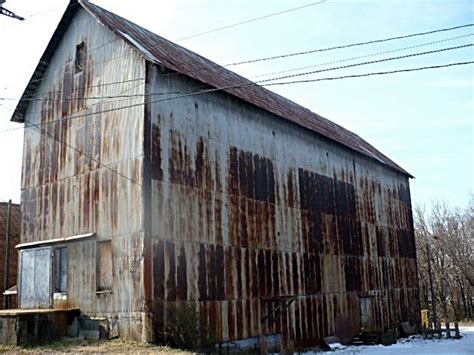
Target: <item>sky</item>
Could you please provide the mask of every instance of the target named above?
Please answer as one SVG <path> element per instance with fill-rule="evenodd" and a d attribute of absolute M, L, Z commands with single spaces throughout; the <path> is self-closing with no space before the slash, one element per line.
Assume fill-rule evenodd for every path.
<path fill-rule="evenodd" d="M 474 189 L 474 65 L 390 75 L 268 87 L 274 91 L 355 132 L 416 177 L 411 180 L 412 204 L 430 206 L 435 200 L 443 200 L 451 206 L 466 206 Z M 95 0 L 93 2 L 220 64 L 228 63 L 440 29 L 474 23 L 474 2 L 469 0 L 409 1 L 373 0 L 362 1 L 333 0 L 185 40 L 180 39 L 206 31 L 316 2 L 311 0 L 213 0 L 192 0 L 129 1 Z M 26 18 L 21 22 L 0 15 L 0 34 L 2 41 L 0 56 L 0 200 L 20 201 L 23 130 L 19 124 L 10 122 L 11 115 L 68 3 L 64 0 L 8 0 L 3 6 Z M 469 44 L 474 42 L 474 26 L 461 29 L 401 40 L 229 67 L 249 79 L 256 80 L 349 64 Z M 382 63 L 301 76 L 294 79 L 311 79 L 444 64 L 474 60 L 474 47 L 463 48 Z"/>

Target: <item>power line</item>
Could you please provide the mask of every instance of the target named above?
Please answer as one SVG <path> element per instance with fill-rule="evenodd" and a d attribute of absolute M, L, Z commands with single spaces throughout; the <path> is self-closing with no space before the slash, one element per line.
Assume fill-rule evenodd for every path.
<path fill-rule="evenodd" d="M 474 61 L 469 61 L 467 62 L 461 62 L 429 66 L 388 71 L 383 71 L 370 73 L 350 75 L 314 79 L 300 80 L 288 82 L 264 83 L 259 85 L 255 82 L 249 82 L 245 84 L 218 88 L 213 88 L 205 90 L 186 93 L 182 95 L 158 100 L 148 101 L 149 104 L 154 103 L 168 101 L 206 93 L 239 88 L 250 86 L 273 86 L 286 85 L 295 83 L 299 83 L 325 81 L 329 81 L 353 78 L 400 73 L 442 68 L 472 64 Z M 68 120 L 117 111 L 129 108 L 138 107 L 146 104 L 144 102 L 101 111 L 67 117 L 47 122 L 44 122 L 40 124 L 42 126 Z M 24 127 L 20 127 L 2 130 L 1 133 L 22 129 L 27 129 L 30 127 L 26 124 Z M 282 78 L 278 78 L 279 81 Z"/>
<path fill-rule="evenodd" d="M 269 17 L 274 16 L 288 12 L 320 4 L 327 2 L 327 0 L 323 0 L 321 1 L 302 6 L 277 13 L 254 19 L 245 21 L 241 23 L 231 25 L 218 29 L 206 32 L 207 33 L 214 32 L 226 28 L 237 26 L 237 25 L 246 23 Z M 87 52 L 91 53 L 90 52 L 101 48 L 112 42 L 122 38 L 118 37 L 118 38 L 108 42 L 96 48 L 92 49 Z M 177 41 L 187 39 L 205 34 L 206 33 L 202 33 L 180 39 Z M 43 77 L 39 79 L 31 80 L 30 83 L 37 82 L 44 80 L 49 77 Z M 56 69 L 56 71 L 61 69 L 69 63 L 67 63 L 62 66 Z M 106 60 L 101 63 L 107 62 L 110 60 Z M 120 56 L 111 60 L 120 58 Z M 95 65 L 100 64 L 100 63 L 95 63 Z M 135 79 L 138 80 L 143 80 L 141 79 Z M 72 5 L 70 4 L 68 7 Z M 72 4 L 75 5 L 77 4 Z"/>
<path fill-rule="evenodd" d="M 268 86 L 277 85 L 285 85 L 299 83 L 305 83 L 329 80 L 334 80 L 365 77 L 377 75 L 384 75 L 425 70 L 432 69 L 436 69 L 449 67 L 463 65 L 474 64 L 474 61 L 470 61 L 466 62 L 461 62 L 430 66 L 403 69 L 397 70 L 376 72 L 370 73 L 350 75 L 336 77 L 302 80 L 287 82 L 265 84 Z M 67 143 L 44 130 L 40 126 L 28 121 L 27 122 L 36 129 L 42 134 L 51 139 L 53 139 L 78 153 L 79 154 L 95 162 L 100 166 L 109 170 L 113 173 L 141 187 L 144 185 L 139 182 L 102 163 L 101 161 L 86 154 L 81 150 Z M 152 195 L 155 192 L 151 191 Z"/>
<path fill-rule="evenodd" d="M 50 8 L 52 9 L 42 11 L 29 15 L 24 16 L 25 20 L 27 20 L 37 16 L 41 15 L 45 13 L 50 13 L 54 11 L 60 10 L 63 8 Z M 0 28 L 0 32 L 4 33 L 14 27 L 18 23 L 16 23 L 9 26 L 5 26 L 4 28 Z M 70 3 L 64 8 L 65 10 L 64 11 L 69 8 L 69 7 L 79 5 L 76 3 Z"/>
<path fill-rule="evenodd" d="M 467 44 L 451 47 L 434 50 L 416 53 L 406 55 L 387 58 L 370 61 L 352 64 L 335 67 L 324 69 L 307 72 L 283 76 L 277 78 L 273 78 L 256 81 L 256 83 L 262 83 L 270 81 L 279 80 L 295 77 L 306 75 L 314 74 L 328 71 L 351 68 L 354 67 L 373 64 L 409 58 L 430 54 L 438 53 L 453 50 L 465 48 L 474 46 L 474 44 L 470 43 L 471 44 Z"/>
<path fill-rule="evenodd" d="M 455 30 L 474 26 L 474 23 L 468 24 L 434 30 L 392 37 L 349 44 L 330 47 L 319 49 L 308 50 L 308 51 L 295 52 L 287 54 L 272 56 L 230 63 L 221 65 L 225 67 L 260 62 L 265 61 L 285 58 L 309 54 L 349 48 L 354 47 L 397 40 L 409 38 L 443 32 Z"/>
<path fill-rule="evenodd" d="M 209 67 L 202 67 L 192 71 L 163 74 L 159 75 L 162 77 L 184 74 L 192 74 L 201 71 L 215 68 L 228 67 L 274 60 L 317 53 L 362 46 L 373 44 L 405 39 L 422 36 L 451 31 L 470 27 L 474 26 L 474 23 L 467 24 L 432 30 L 385 38 L 353 43 L 329 47 L 296 52 L 272 56 L 258 58 L 254 59 L 228 63 L 221 65 L 216 64 L 216 65 Z"/>
<path fill-rule="evenodd" d="M 237 62 L 221 65 L 216 64 L 216 65 L 198 68 L 197 70 L 183 71 L 165 74 L 159 74 L 151 77 L 153 78 L 173 76 L 176 75 L 189 75 L 203 70 L 207 70 L 215 68 L 221 68 L 230 66 L 234 66 L 271 60 L 320 52 L 324 52 L 334 50 L 353 47 L 402 39 L 426 35 L 460 29 L 474 26 L 474 24 L 466 24 L 452 27 L 433 30 L 388 38 L 355 43 L 319 49 L 315 49 L 302 52 L 297 52 L 269 57 L 265 57 Z M 131 79 L 88 86 L 92 88 L 101 88 L 106 86 L 117 85 L 132 82 L 145 80 L 145 77 Z M 119 37 L 100 46 L 89 50 L 88 53 L 101 48 L 121 38 Z M 31 82 L 40 82 L 50 77 L 51 75 L 46 76 L 48 77 L 44 77 L 30 81 Z M 103 63 L 126 56 L 127 55 L 123 55 L 100 62 Z M 59 70 L 66 66 L 68 62 L 54 70 Z M 93 65 L 99 64 L 98 62 Z"/>
<path fill-rule="evenodd" d="M 30 121 L 24 120 L 31 125 L 27 127 L 32 127 L 37 129 L 40 133 L 60 143 L 73 150 L 79 154 L 95 162 L 100 166 L 105 168 L 111 171 L 115 174 L 136 184 L 140 186 L 143 185 L 131 178 L 104 164 L 99 160 L 95 158 L 90 156 L 79 149 L 58 138 L 41 128 L 41 125 L 35 124 Z"/>
<path fill-rule="evenodd" d="M 295 68 L 279 71 L 257 75 L 252 77 L 253 78 L 268 76 L 272 75 L 317 67 L 322 66 L 328 65 L 360 59 L 370 57 L 402 51 L 410 49 L 418 48 L 431 45 L 459 39 L 469 37 L 474 35 L 473 33 L 469 34 L 463 35 L 458 36 L 411 46 L 400 48 L 364 55 L 336 60 L 319 64 Z M 98 96 L 80 97 L 64 98 L 61 100 L 69 100 L 84 99 L 91 100 L 108 99 L 120 97 L 126 97 L 124 98 L 133 97 L 137 95 L 113 95 L 111 96 Z M 62 91 L 52 91 L 38 94 L 39 95 L 50 95 L 54 93 L 62 93 Z M 165 95 L 173 93 L 183 93 L 181 92 L 168 92 L 166 93 L 155 93 L 152 95 Z M 4 98 L 0 97 L 0 100 L 16 100 L 19 98 Z M 32 100 L 43 100 L 31 97 Z M 71 93 L 73 92 L 74 88 L 71 88 Z M 28 98 L 24 98 L 24 100 L 28 100 Z"/>
<path fill-rule="evenodd" d="M 306 79 L 287 82 L 280 82 L 274 83 L 264 84 L 264 86 L 276 86 L 292 84 L 305 83 L 310 83 L 324 81 L 330 81 L 335 80 L 366 77 L 383 75 L 387 75 L 399 73 L 403 73 L 444 68 L 474 64 L 474 61 L 468 61 L 464 62 L 460 62 L 438 65 L 426 66 L 422 67 L 401 69 L 388 71 L 383 71 L 360 74 L 348 75 L 334 77 L 311 79 Z"/>
<path fill-rule="evenodd" d="M 470 33 L 472 34 L 468 34 L 449 38 L 411 46 L 389 50 L 370 54 L 353 57 L 337 60 L 327 62 L 314 65 L 307 66 L 278 71 L 257 75 L 251 78 L 255 78 L 273 75 L 283 73 L 301 70 L 321 66 L 334 64 L 344 62 L 365 58 L 397 52 L 431 45 L 459 39 L 472 36 L 474 35 L 474 33 Z"/>
<path fill-rule="evenodd" d="M 328 1 L 326 0 L 320 1 L 301 6 L 266 15 L 259 17 L 239 22 L 230 25 L 224 26 L 203 32 L 188 36 L 177 39 L 177 41 L 182 41 L 201 36 L 208 34 L 213 33 L 234 27 L 268 18 L 276 16 L 295 11 L 299 10 L 313 6 L 322 4 Z"/>
<path fill-rule="evenodd" d="M 474 44 L 465 44 L 457 46 L 438 49 L 429 51 L 421 52 L 398 56 L 363 62 L 351 64 L 306 72 L 272 78 L 259 80 L 254 82 L 249 81 L 249 83 L 244 84 L 244 86 L 261 84 L 270 81 L 280 80 L 295 77 L 320 73 L 330 71 L 343 69 L 374 64 L 397 60 L 415 57 L 425 55 L 460 49 L 474 46 Z M 161 92 L 148 94 L 113 95 L 109 96 L 91 97 L 74 97 L 67 100 L 88 99 L 97 99 L 128 98 L 153 96 L 175 94 L 182 94 L 208 92 L 205 88 L 203 91 L 179 92 L 169 92 L 165 93 Z M 32 98 L 23 100 L 38 101 L 62 101 L 62 99 L 49 99 Z M 225 88 L 221 88 L 221 90 L 237 88 L 243 87 L 241 83 L 235 86 L 229 86 Z M 0 98 L 5 100 L 7 98 Z"/>

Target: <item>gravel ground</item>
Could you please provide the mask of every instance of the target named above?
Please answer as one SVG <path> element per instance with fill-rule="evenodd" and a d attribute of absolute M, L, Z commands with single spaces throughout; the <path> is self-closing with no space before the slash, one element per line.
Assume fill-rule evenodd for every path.
<path fill-rule="evenodd" d="M 56 354 L 75 353 L 87 353 L 92 354 L 96 353 L 135 354 L 191 354 L 186 352 L 166 347 L 121 340 L 101 341 L 92 341 L 72 339 L 63 339 L 63 340 L 47 344 L 25 347 L 0 346 L 0 352 L 8 354 L 16 354 L 20 353 L 37 354 L 52 353 Z"/>

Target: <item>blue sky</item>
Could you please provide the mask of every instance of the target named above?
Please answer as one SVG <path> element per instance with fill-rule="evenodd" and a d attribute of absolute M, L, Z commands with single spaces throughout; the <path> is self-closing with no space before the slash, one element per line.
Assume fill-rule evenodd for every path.
<path fill-rule="evenodd" d="M 411 183 L 413 204 L 431 204 L 432 200 L 443 199 L 453 206 L 462 206 L 468 203 L 470 192 L 474 192 L 473 170 L 474 108 L 474 65 L 377 77 L 270 87 L 275 91 L 360 135 L 415 176 Z M 474 23 L 474 1 L 332 1 L 195 38 L 176 42 L 220 64 L 419 32 L 465 24 Z M 264 15 L 311 3 L 307 1 L 186 1 L 168 0 L 156 2 L 142 0 L 128 1 L 97 0 L 95 3 L 121 15 L 171 40 Z M 0 59 L 0 97 L 18 98 L 21 94 L 68 2 L 57 0 L 31 1 L 23 0 L 8 0 L 4 6 L 27 18 L 23 23 L 0 16 L 0 31 L 3 43 Z M 473 43 L 474 27 L 403 40 L 232 67 L 238 73 L 257 81 L 259 75 L 309 66 L 317 66 L 310 69 L 289 72 L 288 74 L 389 57 Z M 19 125 L 8 122 L 16 101 L 0 101 L 0 198 L 19 201 L 20 189 L 22 143 L 22 130 L 1 132 Z M 472 47 L 441 53 L 300 77 L 302 79 L 344 75 L 474 60 L 474 51 Z M 367 55 L 371 57 L 335 64 L 321 64 Z M 394 53 L 382 55 L 374 54 L 390 50 Z M 404 49 L 417 44 L 420 48 Z M 444 40 L 436 45 L 426 43 Z"/>

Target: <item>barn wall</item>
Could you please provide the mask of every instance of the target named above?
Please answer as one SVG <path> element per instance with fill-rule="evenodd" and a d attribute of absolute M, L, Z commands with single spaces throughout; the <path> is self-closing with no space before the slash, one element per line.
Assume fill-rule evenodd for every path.
<path fill-rule="evenodd" d="M 347 337 L 362 329 L 360 302 L 368 311 L 364 316 L 365 328 L 380 330 L 398 327 L 398 321 L 418 321 L 418 301 L 414 239 L 408 177 L 247 104 L 220 92 L 195 95 L 179 95 L 204 87 L 180 75 L 161 71 L 155 66 L 148 73 L 148 93 L 174 93 L 153 104 L 147 114 L 151 124 L 144 136 L 151 141 L 152 269 L 153 298 L 147 300 L 154 317 L 152 328 L 156 337 L 161 337 L 166 327 L 167 316 L 176 304 L 191 302 L 201 313 L 202 319 L 218 340 L 234 340 L 266 334 L 280 333 L 301 345 L 315 344 L 324 336 L 332 334 Z M 297 299 L 275 322 L 261 321 L 275 305 L 277 296 Z M 175 96 L 184 96 L 178 99 L 168 99 Z"/>
<path fill-rule="evenodd" d="M 143 249 L 143 202 L 141 184 L 143 177 L 143 115 L 145 62 L 142 57 L 121 39 L 100 24 L 83 9 L 79 9 L 67 30 L 52 59 L 39 87 L 30 104 L 25 117 L 25 131 L 22 185 L 22 242 L 42 241 L 94 232 L 97 240 L 70 244 L 68 273 L 69 285 L 66 307 L 79 307 L 87 315 L 115 317 L 114 323 L 119 324 L 121 335 L 142 339 L 143 301 L 142 263 Z M 96 241 L 112 239 L 112 264 L 114 269 L 112 293 L 96 294 Z M 85 42 L 83 71 L 75 72 L 76 45 Z M 123 109 L 116 109 L 135 104 L 139 106 Z"/>

